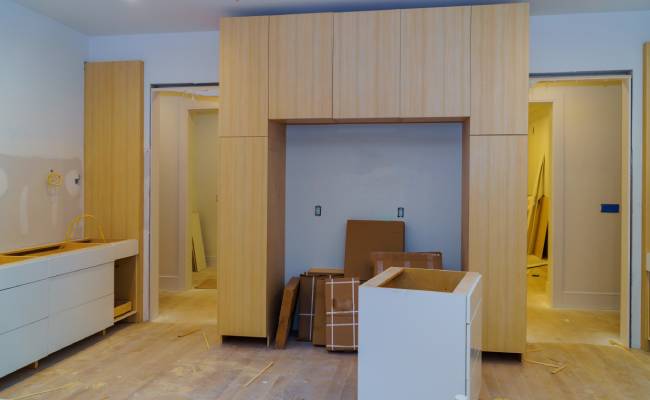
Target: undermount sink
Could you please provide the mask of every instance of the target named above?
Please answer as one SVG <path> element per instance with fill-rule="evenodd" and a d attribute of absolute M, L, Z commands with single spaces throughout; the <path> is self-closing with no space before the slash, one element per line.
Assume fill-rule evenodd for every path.
<path fill-rule="evenodd" d="M 90 238 L 89 241 L 69 242 L 65 242 L 56 244 L 48 245 L 22 250 L 6 253 L 0 256 L 6 258 L 28 258 L 37 257 L 55 254 L 70 251 L 82 249 L 99 245 L 105 242 L 93 241 Z M 13 260 L 17 262 L 21 260 Z"/>
<path fill-rule="evenodd" d="M 8 264 L 27 260 L 34 257 L 26 256 L 16 256 L 0 255 L 0 265 Z"/>

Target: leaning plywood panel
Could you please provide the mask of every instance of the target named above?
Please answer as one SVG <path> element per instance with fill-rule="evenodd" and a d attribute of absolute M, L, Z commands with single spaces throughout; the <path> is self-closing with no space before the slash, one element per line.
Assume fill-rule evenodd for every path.
<path fill-rule="evenodd" d="M 124 62 L 93 62 L 85 64 L 84 135 L 84 207 L 86 213 L 94 215 L 102 226 L 105 236 L 109 238 L 130 239 L 137 239 L 142 254 L 144 177 L 143 100 L 144 83 L 143 72 L 144 64 L 140 61 L 126 61 Z M 136 261 L 135 281 L 132 286 L 136 288 L 135 308 L 138 312 L 136 319 L 142 321 L 143 300 L 142 289 L 143 285 L 142 258 L 138 254 Z M 85 233 L 87 237 L 99 237 L 94 224 L 88 224 Z"/>
<path fill-rule="evenodd" d="M 400 117 L 465 117 L 470 115 L 470 7 L 439 7 L 441 8 L 411 9 L 401 11 L 401 54 Z"/>
<path fill-rule="evenodd" d="M 265 16 L 253 17 L 222 18 L 220 34 L 220 114 L 218 136 L 267 136 L 268 106 L 268 51 L 269 17 Z"/>
<path fill-rule="evenodd" d="M 468 264 L 469 270 L 481 273 L 483 277 L 483 297 L 484 303 L 483 326 L 483 350 L 495 352 L 524 353 L 526 339 L 526 257 L 527 137 L 522 135 L 501 135 L 497 136 L 471 136 L 469 154 L 469 233 Z"/>
<path fill-rule="evenodd" d="M 309 118 L 332 118 L 332 71 L 333 13 L 316 13 L 314 14 L 299 14 L 270 16 L 269 55 L 269 118 L 274 119 Z"/>
<path fill-rule="evenodd" d="M 268 138 L 264 137 L 220 137 L 218 148 L 218 249 L 217 254 L 219 330 L 221 335 L 234 336 L 267 337 L 267 221 L 268 165 Z"/>
<path fill-rule="evenodd" d="M 400 26 L 400 10 L 390 10 L 388 11 L 377 11 L 338 13 L 334 15 L 334 56 L 333 79 L 333 118 L 394 118 L 399 116 Z"/>
<path fill-rule="evenodd" d="M 529 60 L 528 3 L 473 6 L 471 18 L 471 134 L 527 134 L 527 114 Z"/>

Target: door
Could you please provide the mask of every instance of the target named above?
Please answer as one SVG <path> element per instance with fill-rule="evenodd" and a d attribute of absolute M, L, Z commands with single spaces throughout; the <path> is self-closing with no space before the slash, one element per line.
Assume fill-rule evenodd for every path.
<path fill-rule="evenodd" d="M 333 13 L 316 13 L 314 14 L 295 14 L 270 17 L 269 52 L 269 119 L 314 118 L 332 118 L 332 109 Z"/>
<path fill-rule="evenodd" d="M 529 28 L 528 3 L 508 4 L 472 6 L 471 25 L 471 123 L 470 127 L 472 135 L 527 134 L 528 64 Z"/>
<path fill-rule="evenodd" d="M 334 17 L 334 60 L 333 83 L 333 118 L 394 118 L 399 116 L 400 45 L 400 10 L 338 13 Z"/>
<path fill-rule="evenodd" d="M 218 295 L 218 316 L 220 335 L 259 337 L 267 337 L 267 235 L 268 137 L 252 137 L 248 138 L 228 137 L 219 139 L 218 166 L 218 246 L 217 251 Z"/>
<path fill-rule="evenodd" d="M 470 108 L 470 7 L 442 7 L 434 8 L 401 10 L 401 83 L 400 88 L 401 106 L 400 117 L 456 117 L 469 116 Z"/>

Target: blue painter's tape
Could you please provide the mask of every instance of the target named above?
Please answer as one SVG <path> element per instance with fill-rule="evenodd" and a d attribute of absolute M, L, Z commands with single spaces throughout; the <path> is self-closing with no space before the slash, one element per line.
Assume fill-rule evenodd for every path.
<path fill-rule="evenodd" d="M 620 211 L 620 205 L 618 204 L 601 204 L 601 213 L 619 213 Z"/>

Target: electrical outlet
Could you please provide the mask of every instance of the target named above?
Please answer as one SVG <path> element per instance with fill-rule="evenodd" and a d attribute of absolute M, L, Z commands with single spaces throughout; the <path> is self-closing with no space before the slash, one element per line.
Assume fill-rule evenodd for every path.
<path fill-rule="evenodd" d="M 397 217 L 400 218 L 404 218 L 404 208 L 402 207 L 398 207 L 397 213 Z"/>
<path fill-rule="evenodd" d="M 320 217 L 322 213 L 322 209 L 320 205 L 316 205 L 314 209 L 314 215 L 318 217 Z"/>

